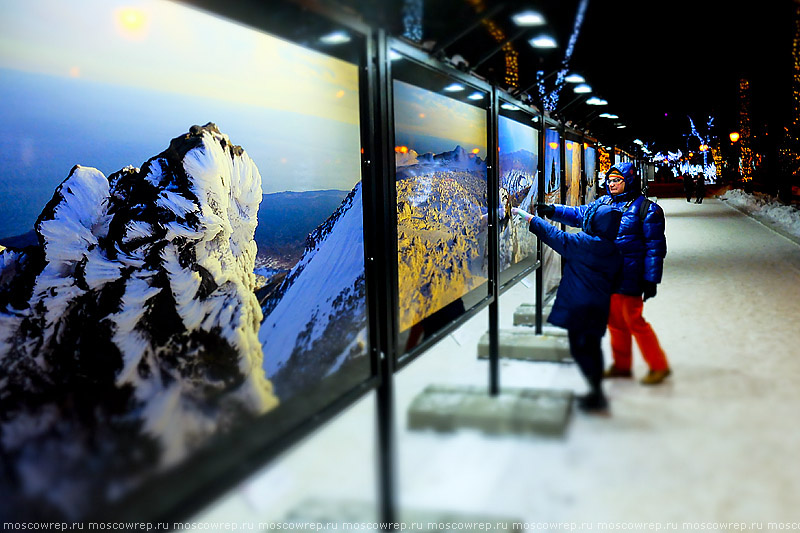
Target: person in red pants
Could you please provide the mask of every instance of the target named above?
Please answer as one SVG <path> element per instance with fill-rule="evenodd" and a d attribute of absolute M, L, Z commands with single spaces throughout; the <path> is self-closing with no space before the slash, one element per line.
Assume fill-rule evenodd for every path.
<path fill-rule="evenodd" d="M 640 382 L 646 385 L 655 385 L 661 383 L 672 373 L 665 354 L 652 327 L 643 317 L 643 302 L 655 296 L 662 276 L 664 258 L 666 254 L 665 221 L 662 208 L 642 195 L 635 168 L 631 163 L 625 162 L 613 165 L 606 174 L 605 185 L 607 194 L 588 205 L 574 206 L 539 204 L 536 209 L 540 214 L 558 222 L 573 226 L 580 227 L 584 215 L 592 205 L 598 203 L 610 206 L 622 212 L 619 232 L 615 241 L 623 259 L 622 278 L 611 299 L 608 326 L 612 350 L 613 363 L 604 373 L 605 378 L 632 378 L 632 342 L 635 338 L 650 371 Z"/>

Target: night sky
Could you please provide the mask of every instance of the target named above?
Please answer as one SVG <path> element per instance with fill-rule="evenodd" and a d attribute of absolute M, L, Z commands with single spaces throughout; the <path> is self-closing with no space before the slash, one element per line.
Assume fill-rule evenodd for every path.
<path fill-rule="evenodd" d="M 584 73 L 588 81 L 598 93 L 609 101 L 609 110 L 617 114 L 629 126 L 625 134 L 656 142 L 656 147 L 680 146 L 680 135 L 689 132 L 687 114 L 691 115 L 701 132 L 709 115 L 713 115 L 721 137 L 736 128 L 738 78 L 744 76 L 750 80 L 753 92 L 752 105 L 753 119 L 757 122 L 780 121 L 790 114 L 790 86 L 792 71 L 793 2 L 789 0 L 774 0 L 751 3 L 679 0 L 657 4 L 627 0 L 607 1 L 590 0 L 581 35 L 575 49 L 572 65 Z M 609 69 L 603 58 L 619 57 Z"/>

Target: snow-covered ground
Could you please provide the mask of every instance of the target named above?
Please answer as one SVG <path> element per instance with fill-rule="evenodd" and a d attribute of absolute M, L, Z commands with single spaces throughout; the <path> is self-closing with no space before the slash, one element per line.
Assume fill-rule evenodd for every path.
<path fill-rule="evenodd" d="M 756 219 L 765 223 L 774 229 L 779 229 L 795 237 L 800 238 L 800 210 L 797 206 L 781 204 L 775 197 L 760 193 L 747 193 L 738 189 L 730 189 L 718 198 L 725 201 Z"/>
<path fill-rule="evenodd" d="M 734 529 L 742 531 L 789 529 L 800 521 L 797 496 L 800 492 L 800 428 L 797 424 L 800 330 L 800 247 L 734 208 L 732 199 L 707 198 L 702 205 L 679 199 L 659 199 L 667 218 L 668 253 L 658 295 L 645 304 L 645 317 L 653 324 L 675 374 L 659 387 L 644 387 L 634 380 L 615 380 L 605 384 L 611 403 L 610 415 L 602 417 L 574 413 L 564 438 L 489 436 L 467 429 L 448 434 L 407 430 L 406 413 L 410 402 L 429 384 L 487 385 L 488 364 L 476 358 L 476 346 L 489 321 L 484 310 L 398 373 L 395 379 L 398 489 L 401 511 L 428 510 L 457 514 L 519 519 L 528 531 L 589 530 Z M 344 501 L 376 502 L 374 395 L 367 396 L 192 519 L 199 522 L 282 523 L 311 499 L 334 503 Z M 500 386 L 566 389 L 581 393 L 585 387 L 574 365 L 502 360 Z M 500 297 L 500 327 L 509 329 L 517 305 L 535 301 L 531 276 Z M 633 372 L 640 378 L 647 369 L 637 353 Z M 368 515 L 351 517 L 358 524 L 376 517 Z M 603 345 L 608 359 L 608 336 Z"/>

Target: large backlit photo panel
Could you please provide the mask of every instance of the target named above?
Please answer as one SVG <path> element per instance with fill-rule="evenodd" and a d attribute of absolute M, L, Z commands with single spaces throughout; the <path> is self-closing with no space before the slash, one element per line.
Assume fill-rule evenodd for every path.
<path fill-rule="evenodd" d="M 584 150 L 584 154 L 586 181 L 585 203 L 588 204 L 595 200 L 597 196 L 597 151 L 595 147 L 587 144 Z"/>
<path fill-rule="evenodd" d="M 605 176 L 612 165 L 612 153 L 610 150 L 603 147 L 598 147 L 598 195 L 601 196 L 606 194 L 605 185 Z"/>
<path fill-rule="evenodd" d="M 545 183 L 545 202 L 549 204 L 561 203 L 561 166 L 560 147 L 561 139 L 558 131 L 551 129 L 545 129 L 544 157 Z M 558 287 L 561 277 L 561 257 L 546 245 L 543 250 L 543 291 L 546 296 Z"/>
<path fill-rule="evenodd" d="M 486 110 L 401 81 L 394 80 L 394 104 L 398 238 L 399 328 L 403 332 L 435 313 L 459 302 L 465 295 L 487 281 L 486 228 L 487 198 L 486 163 Z"/>
<path fill-rule="evenodd" d="M 536 237 L 529 231 L 526 223 L 520 218 L 511 216 L 511 208 L 517 207 L 529 212 L 534 209 L 538 196 L 538 149 L 539 135 L 537 129 L 501 115 L 498 124 L 499 159 L 498 159 L 500 182 L 499 198 L 501 208 L 499 222 L 500 231 L 499 244 L 499 266 L 501 272 L 529 257 L 536 257 Z"/>
<path fill-rule="evenodd" d="M 579 205 L 581 201 L 581 143 L 573 141 L 567 140 L 565 142 L 566 153 L 565 157 L 566 191 L 566 199 L 565 203 L 572 206 Z"/>
<path fill-rule="evenodd" d="M 281 406 L 311 389 L 339 391 L 368 378 L 360 170 L 359 65 L 281 40 L 173 2 L 85 0 L 76 4 L 50 0 L 0 6 L 5 44 L 0 50 L 0 111 L 4 118 L 0 173 L 0 278 L 0 413 L 0 515 L 4 518 L 55 517 L 79 519 L 117 501 L 157 474 L 189 458 L 216 435 L 244 428 L 263 415 L 285 413 Z M 293 408 L 291 420 L 314 413 Z"/>

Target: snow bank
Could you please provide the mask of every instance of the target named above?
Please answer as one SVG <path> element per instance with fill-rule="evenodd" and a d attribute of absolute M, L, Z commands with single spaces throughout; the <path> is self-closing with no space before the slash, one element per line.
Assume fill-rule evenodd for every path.
<path fill-rule="evenodd" d="M 792 235 L 800 238 L 800 210 L 795 206 L 782 205 L 775 197 L 760 193 L 749 193 L 736 189 L 732 189 L 720 196 L 721 200 L 725 201 L 757 219 L 763 220 L 774 225 Z"/>

